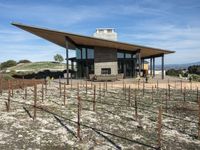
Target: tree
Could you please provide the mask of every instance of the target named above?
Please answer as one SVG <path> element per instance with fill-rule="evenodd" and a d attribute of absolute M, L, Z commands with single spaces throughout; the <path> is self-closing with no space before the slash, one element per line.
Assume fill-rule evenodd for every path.
<path fill-rule="evenodd" d="M 5 69 L 10 67 L 18 65 L 17 64 L 17 62 L 13 60 L 8 60 L 8 61 L 1 63 L 0 67 L 1 69 Z"/>
<path fill-rule="evenodd" d="M 31 63 L 31 61 L 29 60 L 23 59 L 25 60 L 21 60 L 17 63 L 19 64 L 20 63 Z"/>
<path fill-rule="evenodd" d="M 55 61 L 60 63 L 63 62 L 64 59 L 63 58 L 60 54 L 56 54 L 54 57 L 54 59 Z"/>
<path fill-rule="evenodd" d="M 188 68 L 188 72 L 191 74 L 195 74 L 200 75 L 200 65 L 192 65 L 194 66 L 189 66 Z"/>

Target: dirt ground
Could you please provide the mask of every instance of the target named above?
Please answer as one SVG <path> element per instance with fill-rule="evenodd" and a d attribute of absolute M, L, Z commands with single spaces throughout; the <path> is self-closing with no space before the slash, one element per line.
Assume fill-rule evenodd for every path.
<path fill-rule="evenodd" d="M 198 139 L 199 107 L 197 88 L 200 84 L 198 83 L 190 83 L 187 81 L 182 81 L 182 89 L 180 79 L 168 78 L 164 80 L 156 79 L 150 79 L 149 83 L 143 83 L 141 78 L 139 83 L 137 79 L 128 79 L 120 81 L 104 83 L 94 82 L 87 82 L 83 80 L 72 80 L 73 86 L 67 84 L 65 89 L 63 84 L 59 84 L 58 80 L 48 83 L 47 89 L 43 89 L 41 84 L 37 85 L 37 90 L 36 119 L 34 119 L 34 88 L 30 86 L 27 91 L 27 98 L 25 98 L 25 89 L 15 89 L 11 98 L 10 111 L 7 113 L 5 104 L 8 100 L 8 91 L 4 89 L 0 99 L 0 149 L 4 150 L 21 149 L 39 149 L 43 150 L 66 149 L 77 149 L 84 150 L 93 149 L 97 150 L 116 149 L 124 149 L 128 150 L 135 149 L 139 150 L 148 149 L 158 149 L 159 145 L 158 139 L 161 138 L 161 149 L 183 150 L 190 149 L 200 149 L 200 140 Z M 78 102 L 77 98 L 78 92 L 81 99 L 80 120 L 80 140 L 77 134 L 78 121 Z M 159 107 L 162 113 L 160 121 L 159 119 Z M 161 123 L 161 133 L 159 134 L 159 120 Z M 44 91 L 44 96 L 42 102 L 42 94 Z M 94 91 L 94 85 L 96 85 L 96 89 Z M 64 83 L 65 79 L 61 82 Z"/>

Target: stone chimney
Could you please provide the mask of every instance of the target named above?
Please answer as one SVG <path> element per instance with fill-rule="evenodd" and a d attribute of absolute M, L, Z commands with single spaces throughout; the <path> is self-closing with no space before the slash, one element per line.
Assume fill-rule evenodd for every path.
<path fill-rule="evenodd" d="M 97 28 L 95 33 L 92 35 L 95 37 L 105 39 L 116 41 L 117 41 L 117 33 L 116 33 L 114 28 Z"/>

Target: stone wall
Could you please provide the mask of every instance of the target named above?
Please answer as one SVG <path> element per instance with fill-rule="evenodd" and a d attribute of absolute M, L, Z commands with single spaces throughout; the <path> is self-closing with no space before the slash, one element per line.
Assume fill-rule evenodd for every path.
<path fill-rule="evenodd" d="M 117 75 L 118 73 L 117 55 L 117 50 L 115 49 L 100 47 L 95 47 L 94 56 L 94 70 L 96 75 L 101 75 L 101 69 L 104 68 L 111 68 L 111 74 L 113 75 Z"/>
<path fill-rule="evenodd" d="M 100 63 L 95 63 L 94 66 L 95 71 L 95 75 L 101 75 L 101 69 L 104 68 L 111 68 L 111 74 L 113 75 L 117 75 L 118 73 L 118 67 L 117 62 L 98 62 Z"/>

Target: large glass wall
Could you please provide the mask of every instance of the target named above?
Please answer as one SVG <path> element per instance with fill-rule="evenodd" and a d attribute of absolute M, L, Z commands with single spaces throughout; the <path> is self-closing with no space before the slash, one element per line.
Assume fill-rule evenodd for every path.
<path fill-rule="evenodd" d="M 135 53 L 128 52 L 126 51 L 122 51 L 118 50 L 117 54 L 118 66 L 118 73 L 123 73 L 125 77 L 132 77 L 136 76 L 136 57 Z"/>
<path fill-rule="evenodd" d="M 77 69 L 77 78 L 83 78 L 88 77 L 89 74 L 94 74 L 94 49 L 92 48 L 81 47 L 76 49 Z"/>

